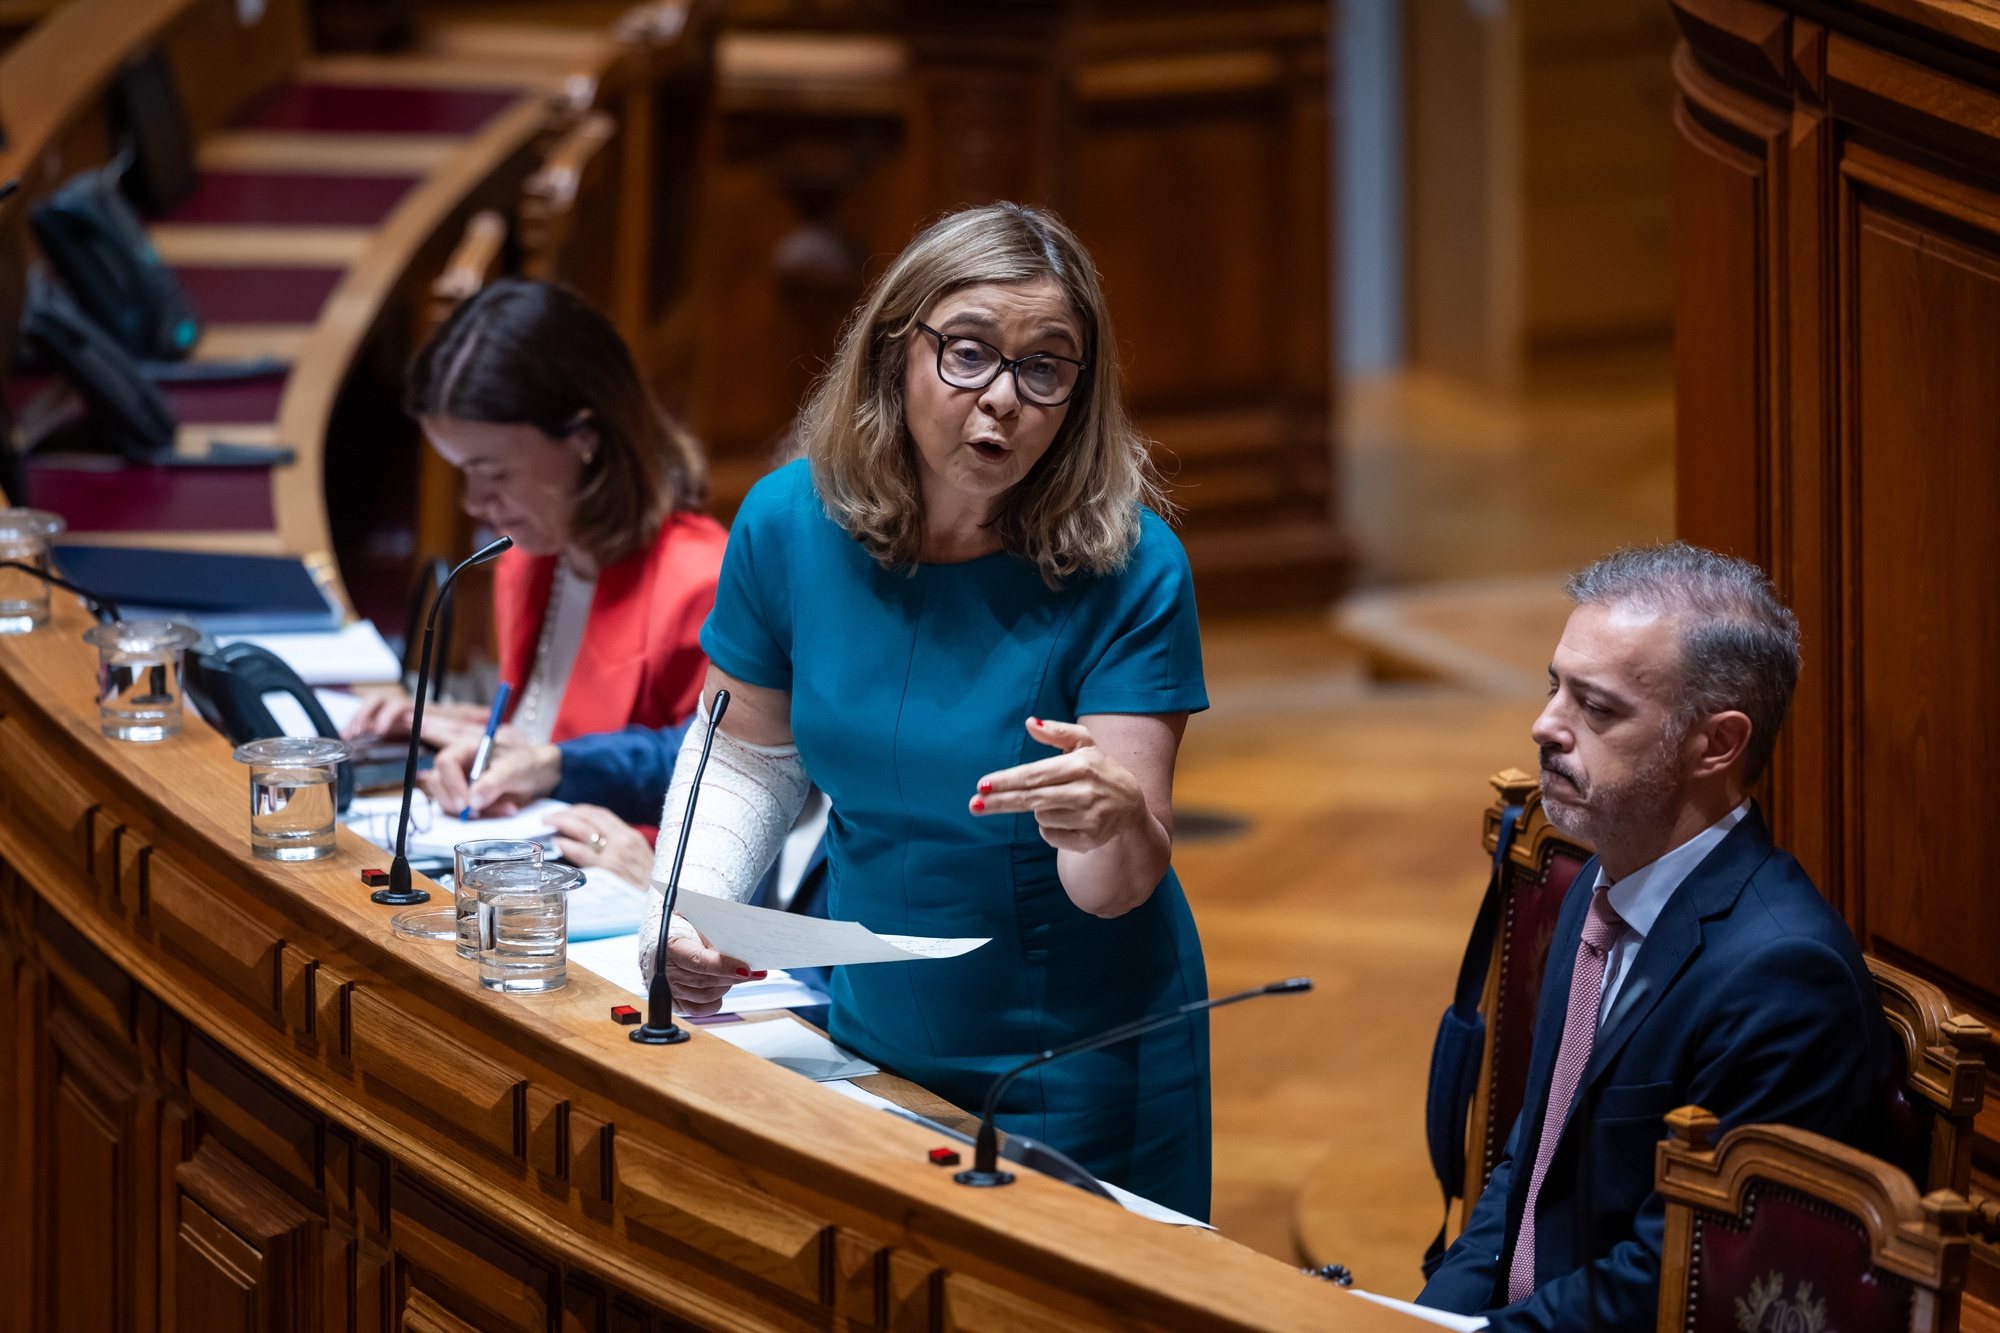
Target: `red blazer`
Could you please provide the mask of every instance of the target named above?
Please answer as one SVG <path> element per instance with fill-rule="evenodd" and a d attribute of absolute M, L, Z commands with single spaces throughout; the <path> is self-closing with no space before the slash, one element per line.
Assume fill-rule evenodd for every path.
<path fill-rule="evenodd" d="M 714 601 L 726 537 L 723 527 L 707 515 L 680 511 L 664 521 L 652 546 L 600 570 L 578 653 L 554 721 L 553 741 L 640 724 L 657 728 L 683 720 L 694 711 L 708 664 L 697 637 Z M 553 582 L 557 558 L 526 555 L 517 548 L 502 555 L 495 568 L 494 596 L 501 679 L 514 686 L 512 708 L 518 708 L 533 662 Z"/>

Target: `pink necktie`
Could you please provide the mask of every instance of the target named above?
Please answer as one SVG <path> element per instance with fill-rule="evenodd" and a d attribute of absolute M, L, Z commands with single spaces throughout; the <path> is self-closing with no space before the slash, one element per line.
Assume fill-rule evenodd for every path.
<path fill-rule="evenodd" d="M 1603 980 L 1609 948 L 1623 928 L 1623 922 L 1609 903 L 1605 888 L 1595 889 L 1575 959 L 1561 1043 L 1554 1068 L 1537 1150 L 1509 1275 L 1508 1303 L 1523 1301 L 1534 1290 L 1536 1208 L 1542 1185 L 1582 1074 L 1590 1058 L 1598 1021 Z"/>

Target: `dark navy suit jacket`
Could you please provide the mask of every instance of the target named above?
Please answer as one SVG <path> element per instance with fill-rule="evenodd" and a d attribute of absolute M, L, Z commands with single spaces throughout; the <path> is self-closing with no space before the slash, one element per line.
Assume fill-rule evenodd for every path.
<path fill-rule="evenodd" d="M 1869 1147 L 1891 1066 L 1887 1027 L 1859 946 L 1795 860 L 1775 847 L 1755 807 L 1674 892 L 1637 955 L 1601 1028 L 1543 1185 L 1537 1210 L 1535 1291 L 1524 1302 L 1507 1306 L 1507 1279 L 1560 1041 L 1576 951 L 1598 867 L 1595 858 L 1580 871 L 1559 916 L 1540 999 L 1524 1106 L 1502 1156 L 1462 1233 L 1418 1299 L 1424 1305 L 1466 1314 L 1488 1312 L 1495 1331 L 1650 1329 L 1655 1325 L 1664 1214 L 1654 1187 L 1655 1151 L 1668 1110 L 1695 1103 L 1720 1116 L 1723 1126 L 1780 1121 Z"/>

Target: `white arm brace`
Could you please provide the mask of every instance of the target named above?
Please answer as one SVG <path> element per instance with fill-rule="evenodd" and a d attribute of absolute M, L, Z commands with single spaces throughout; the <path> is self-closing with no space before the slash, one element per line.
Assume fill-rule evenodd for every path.
<path fill-rule="evenodd" d="M 794 745 L 775 747 L 750 744 L 717 729 L 703 782 L 681 874 L 680 891 L 747 901 L 777 855 L 808 794 L 809 780 Z M 708 724 L 705 702 L 686 733 L 664 803 L 652 877 L 649 912 L 639 934 L 641 974 L 650 978 L 665 891 Z M 671 937 L 693 936 L 693 929 L 677 912 L 670 926 Z"/>

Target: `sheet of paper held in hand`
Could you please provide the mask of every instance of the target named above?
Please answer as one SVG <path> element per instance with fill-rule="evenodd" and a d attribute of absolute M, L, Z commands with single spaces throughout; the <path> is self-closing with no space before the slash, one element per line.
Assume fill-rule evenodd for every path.
<path fill-rule="evenodd" d="M 989 942 L 989 938 L 939 938 L 875 934 L 857 922 L 829 920 L 749 905 L 685 891 L 678 896 L 675 910 L 697 928 L 714 948 L 754 969 L 810 967 L 950 958 L 965 954 Z"/>

